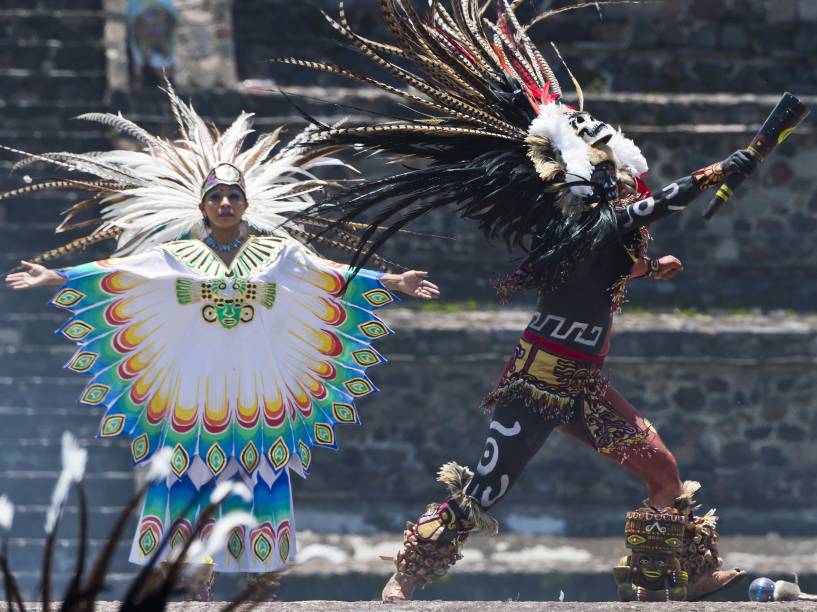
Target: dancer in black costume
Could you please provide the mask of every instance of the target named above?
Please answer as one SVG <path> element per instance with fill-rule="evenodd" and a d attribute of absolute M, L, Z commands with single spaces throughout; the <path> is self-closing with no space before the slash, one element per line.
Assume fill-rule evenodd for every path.
<path fill-rule="evenodd" d="M 653 260 L 647 255 L 648 225 L 688 206 L 696 196 L 732 174 L 750 175 L 756 165 L 755 155 L 746 149 L 679 179 L 653 194 L 641 179 L 648 166 L 638 147 L 620 132 L 585 111 L 583 95 L 576 79 L 577 107 L 567 106 L 553 71 L 516 16 L 518 1 L 496 0 L 494 21 L 486 20 L 477 0 L 435 1 L 423 16 L 410 1 L 380 0 L 381 13 L 396 42 L 389 45 L 353 33 L 342 10 L 333 27 L 383 71 L 407 85 L 405 90 L 335 65 L 288 58 L 281 61 L 348 77 L 407 100 L 418 110 L 414 115 L 381 123 L 318 130 L 311 140 L 319 144 L 346 145 L 390 154 L 397 159 L 425 160 L 427 165 L 357 185 L 314 209 L 315 213 L 334 215 L 339 225 L 363 217 L 371 224 L 361 239 L 355 264 L 360 265 L 399 229 L 427 212 L 451 205 L 464 217 L 477 220 L 485 235 L 527 250 L 523 263 L 500 287 L 500 292 L 535 288 L 540 295 L 537 311 L 514 350 L 501 379 L 483 403 L 492 414 L 487 440 L 475 472 L 450 462 L 442 467 L 438 479 L 449 487 L 449 496 L 407 526 L 395 573 L 382 592 L 384 601 L 408 600 L 415 589 L 441 577 L 460 556 L 460 547 L 472 530 L 496 532 L 496 522 L 486 512 L 504 496 L 554 428 L 571 436 L 637 475 L 646 485 L 649 505 L 686 516 L 681 565 L 689 577 L 688 599 L 719 589 L 742 573 L 737 569 L 721 570 L 714 516 L 694 517 L 692 495 L 701 485 L 680 480 L 676 463 L 653 426 L 602 377 L 601 368 L 608 349 L 612 319 L 630 277 L 670 278 L 683 267 L 672 255 Z M 592 3 L 549 11 L 544 17 Z"/>

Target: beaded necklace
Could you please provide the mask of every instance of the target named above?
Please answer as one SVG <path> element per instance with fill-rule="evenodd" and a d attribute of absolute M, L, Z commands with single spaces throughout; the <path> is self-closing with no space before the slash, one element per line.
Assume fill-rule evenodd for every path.
<path fill-rule="evenodd" d="M 237 249 L 242 245 L 242 240 L 241 236 L 228 243 L 222 243 L 217 241 L 213 238 L 212 234 L 208 234 L 203 241 L 207 246 L 216 251 L 227 252 Z"/>

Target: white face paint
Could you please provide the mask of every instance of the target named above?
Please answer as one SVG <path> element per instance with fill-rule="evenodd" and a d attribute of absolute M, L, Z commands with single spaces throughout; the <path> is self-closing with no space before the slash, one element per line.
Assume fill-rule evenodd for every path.
<path fill-rule="evenodd" d="M 582 138 L 587 144 L 593 145 L 600 142 L 605 143 L 611 139 L 616 131 L 609 125 L 592 117 L 589 113 L 582 111 L 575 111 L 570 114 L 569 119 L 569 123 L 578 136 Z"/>

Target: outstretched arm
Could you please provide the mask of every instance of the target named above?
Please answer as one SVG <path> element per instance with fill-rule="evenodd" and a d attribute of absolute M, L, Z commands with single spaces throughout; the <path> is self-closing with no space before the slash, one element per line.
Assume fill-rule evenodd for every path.
<path fill-rule="evenodd" d="M 433 283 L 427 280 L 428 272 L 422 271 L 411 270 L 400 274 L 392 274 L 388 273 L 384 274 L 380 277 L 380 281 L 387 290 L 392 291 L 398 291 L 411 296 L 426 300 L 430 300 L 439 298 L 440 294 L 439 288 Z"/>
<path fill-rule="evenodd" d="M 657 193 L 650 197 L 627 206 L 617 212 L 618 226 L 623 233 L 651 223 L 675 212 L 683 210 L 701 193 L 722 182 L 725 178 L 734 174 L 749 175 L 754 171 L 757 165 L 757 157 L 751 150 L 743 149 L 735 152 L 725 160 L 701 169 L 666 186 Z"/>
<path fill-rule="evenodd" d="M 41 265 L 22 260 L 20 263 L 24 270 L 20 272 L 11 273 L 6 276 L 6 286 L 15 290 L 20 290 L 38 287 L 60 285 L 65 282 L 65 278 L 56 271 L 47 268 Z"/>

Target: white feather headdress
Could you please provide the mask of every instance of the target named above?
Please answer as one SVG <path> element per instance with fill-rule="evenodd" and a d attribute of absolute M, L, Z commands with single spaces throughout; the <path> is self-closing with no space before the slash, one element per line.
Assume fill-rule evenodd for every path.
<path fill-rule="evenodd" d="M 80 154 L 64 152 L 32 154 L 3 147 L 25 156 L 16 169 L 41 161 L 68 171 L 70 178 L 32 184 L 0 195 L 0 199 L 50 188 L 91 191 L 92 196 L 72 205 L 56 233 L 93 225 L 91 233 L 36 257 L 34 261 L 44 261 L 110 238 L 116 238 L 115 256 L 132 254 L 187 235 L 199 237 L 205 232 L 202 214 L 199 209 L 201 187 L 209 171 L 219 163 L 231 163 L 243 174 L 249 206 L 244 216 L 247 223 L 263 232 L 277 232 L 287 213 L 296 213 L 314 204 L 314 193 L 326 185 L 311 172 L 320 166 L 344 166 L 343 162 L 327 155 L 334 149 L 299 146 L 308 138 L 309 129 L 272 154 L 279 142 L 280 129 L 260 135 L 253 146 L 244 149 L 245 140 L 252 133 L 253 115 L 242 112 L 223 133 L 205 122 L 192 107 L 179 99 L 168 82 L 166 87 L 171 109 L 178 124 L 179 140 L 172 141 L 155 136 L 119 114 L 89 113 L 78 118 L 106 124 L 142 144 L 142 151 L 118 150 Z M 83 218 L 89 209 L 98 215 L 92 219 Z"/>

